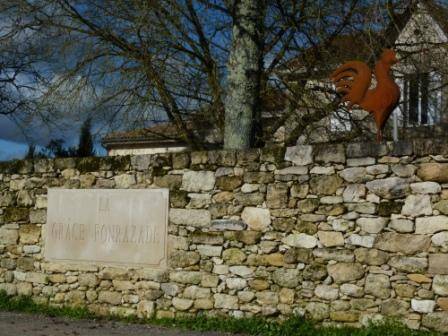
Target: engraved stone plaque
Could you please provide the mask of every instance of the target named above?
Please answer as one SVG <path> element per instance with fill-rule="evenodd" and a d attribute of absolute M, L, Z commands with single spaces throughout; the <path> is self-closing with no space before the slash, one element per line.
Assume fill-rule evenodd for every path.
<path fill-rule="evenodd" d="M 45 230 L 45 238 L 44 257 L 50 261 L 66 261 L 124 265 L 129 266 L 137 265 L 147 267 L 162 268 L 166 267 L 167 253 L 167 232 L 169 197 L 168 189 L 137 189 L 131 190 L 107 189 L 89 189 L 85 190 L 65 189 L 48 189 L 48 198 L 47 222 Z"/>

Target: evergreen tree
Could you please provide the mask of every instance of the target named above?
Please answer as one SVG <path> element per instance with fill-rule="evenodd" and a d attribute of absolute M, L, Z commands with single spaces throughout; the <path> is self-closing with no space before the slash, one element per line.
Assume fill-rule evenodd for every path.
<path fill-rule="evenodd" d="M 25 155 L 24 159 L 33 159 L 36 155 L 36 146 L 33 144 L 29 144 L 27 153 Z"/>
<path fill-rule="evenodd" d="M 93 146 L 93 138 L 91 132 L 91 118 L 87 118 L 84 122 L 81 128 L 79 139 L 79 143 L 77 152 L 77 156 L 79 157 L 83 157 L 94 156 L 95 152 Z"/>

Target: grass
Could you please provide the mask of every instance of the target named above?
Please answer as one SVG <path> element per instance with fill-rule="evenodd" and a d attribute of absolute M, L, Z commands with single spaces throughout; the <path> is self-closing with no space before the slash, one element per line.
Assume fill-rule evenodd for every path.
<path fill-rule="evenodd" d="M 139 319 L 135 317 L 125 318 L 114 316 L 100 318 L 131 323 L 148 324 L 164 327 L 195 331 L 215 331 L 239 334 L 262 336 L 431 336 L 442 335 L 435 332 L 410 330 L 401 324 L 391 321 L 381 325 L 372 325 L 366 328 L 358 329 L 347 327 L 337 328 L 323 327 L 319 328 L 315 323 L 297 317 L 293 317 L 281 323 L 277 321 L 260 318 L 247 318 L 243 319 L 227 318 L 213 318 L 202 316 L 191 318 L 161 319 Z M 0 291 L 0 310 L 39 314 L 57 317 L 67 317 L 73 319 L 98 319 L 98 317 L 83 307 L 53 307 L 49 305 L 36 303 L 29 297 L 9 297 L 4 291 Z"/>
<path fill-rule="evenodd" d="M 22 296 L 14 297 L 8 296 L 4 291 L 0 291 L 0 310 L 5 311 L 21 312 L 28 313 L 41 314 L 49 316 L 58 317 L 67 317 L 75 319 L 92 319 L 97 317 L 86 308 L 82 307 L 53 307 L 49 305 L 36 303 L 29 297 Z"/>

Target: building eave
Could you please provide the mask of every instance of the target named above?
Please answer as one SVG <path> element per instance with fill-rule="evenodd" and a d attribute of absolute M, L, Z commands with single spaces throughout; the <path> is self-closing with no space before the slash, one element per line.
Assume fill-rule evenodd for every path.
<path fill-rule="evenodd" d="M 159 148 L 180 147 L 189 146 L 185 142 L 177 140 L 170 140 L 166 139 L 162 140 L 155 140 L 151 139 L 151 140 L 143 138 L 122 138 L 116 139 L 110 138 L 112 139 L 103 139 L 102 143 L 103 147 L 107 149 L 107 150 L 121 148 Z"/>

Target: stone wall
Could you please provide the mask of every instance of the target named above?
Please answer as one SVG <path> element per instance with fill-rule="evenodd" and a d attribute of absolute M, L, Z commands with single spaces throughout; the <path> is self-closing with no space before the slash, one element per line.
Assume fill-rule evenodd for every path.
<path fill-rule="evenodd" d="M 12 295 L 30 295 L 38 301 L 58 305 L 86 305 L 98 314 L 110 313 L 128 315 L 168 317 L 206 312 L 211 315 L 223 314 L 239 317 L 256 315 L 285 317 L 294 314 L 305 315 L 325 323 L 345 323 L 358 325 L 390 315 L 402 319 L 412 328 L 427 327 L 448 331 L 448 166 L 448 146 L 442 142 L 416 141 L 383 145 L 362 144 L 309 146 L 239 152 L 223 151 L 182 153 L 146 156 L 20 161 L 0 164 L 0 288 Z M 169 270 L 133 269 L 86 264 L 53 263 L 44 261 L 42 235 L 46 220 L 46 191 L 48 187 L 79 188 L 146 188 L 161 187 L 170 189 L 170 215 L 169 234 L 170 266 Z"/>

